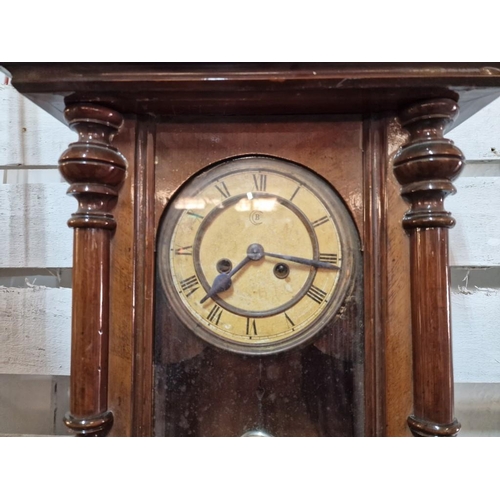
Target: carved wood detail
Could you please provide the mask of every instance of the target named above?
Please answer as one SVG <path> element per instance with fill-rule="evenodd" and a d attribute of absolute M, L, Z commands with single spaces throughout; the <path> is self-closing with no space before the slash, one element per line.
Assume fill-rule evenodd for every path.
<path fill-rule="evenodd" d="M 153 435 L 153 405 L 152 401 L 153 385 L 153 331 L 154 317 L 153 298 L 154 294 L 155 248 L 155 215 L 154 211 L 155 193 L 155 170 L 154 166 L 155 156 L 155 137 L 156 133 L 155 124 L 152 120 L 142 118 L 138 120 L 135 147 L 136 155 L 135 159 L 134 208 L 134 213 L 136 237 L 134 267 L 134 299 L 135 305 L 134 330 L 133 334 L 134 342 L 135 360 L 134 364 L 133 435 L 145 437 Z"/>
<path fill-rule="evenodd" d="M 115 148 L 110 145 L 113 137 L 123 123 L 123 118 L 119 113 L 104 107 L 92 104 L 77 104 L 66 107 L 65 117 L 70 127 L 78 133 L 78 141 L 71 144 L 58 161 L 62 176 L 71 184 L 67 192 L 78 200 L 78 209 L 67 222 L 74 230 L 72 336 L 70 395 L 70 411 L 65 418 L 65 424 L 79 436 L 102 436 L 108 433 L 113 423 L 113 416 L 107 406 L 109 312 L 109 275 L 110 241 L 116 224 L 112 211 L 117 199 L 119 187 L 125 177 L 127 162 L 123 155 Z"/>
<path fill-rule="evenodd" d="M 387 295 L 387 229 L 386 206 L 387 162 L 387 120 L 376 115 L 372 115 L 363 122 L 364 152 L 364 165 L 365 229 L 364 237 L 366 252 L 364 260 L 365 320 L 365 436 L 384 436 L 386 432 L 385 370 L 384 355 L 385 332 L 387 327 L 386 301 L 382 299 Z"/>
<path fill-rule="evenodd" d="M 460 425 L 454 416 L 452 356 L 448 262 L 448 229 L 454 226 L 456 220 L 444 209 L 444 198 L 455 191 L 452 182 L 459 174 L 464 165 L 464 158 L 460 150 L 449 140 L 442 136 L 458 114 L 458 105 L 453 99 L 441 98 L 417 103 L 403 110 L 399 116 L 402 125 L 409 134 L 409 139 L 394 157 L 394 173 L 402 188 L 401 194 L 410 204 L 410 209 L 402 220 L 410 238 L 411 285 L 414 401 L 413 414 L 408 417 L 408 424 L 414 436 L 455 436 L 459 431 Z"/>

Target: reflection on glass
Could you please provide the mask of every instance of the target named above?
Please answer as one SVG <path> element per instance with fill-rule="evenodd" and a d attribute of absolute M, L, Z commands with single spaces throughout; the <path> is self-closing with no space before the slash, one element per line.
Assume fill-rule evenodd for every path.
<path fill-rule="evenodd" d="M 276 198 L 255 198 L 251 199 L 245 198 L 241 198 L 235 206 L 235 210 L 239 212 L 251 211 L 270 212 L 274 210 L 277 201 Z"/>
<path fill-rule="evenodd" d="M 199 197 L 182 197 L 175 201 L 175 208 L 181 210 L 188 209 L 186 210 L 199 209 L 204 209 L 206 206 L 206 201 Z"/>

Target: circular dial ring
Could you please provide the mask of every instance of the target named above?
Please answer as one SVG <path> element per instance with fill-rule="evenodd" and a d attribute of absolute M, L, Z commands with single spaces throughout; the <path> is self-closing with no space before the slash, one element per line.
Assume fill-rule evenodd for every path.
<path fill-rule="evenodd" d="M 247 192 L 227 199 L 217 206 L 203 219 L 197 232 L 193 247 L 193 260 L 196 274 L 200 282 L 205 290 L 210 290 L 210 285 L 203 271 L 200 258 L 200 248 L 203 237 L 212 220 L 219 216 L 222 211 L 230 209 L 243 199 L 247 198 Z M 225 309 L 240 315 L 251 317 L 263 317 L 272 316 L 286 311 L 303 297 L 312 285 L 316 272 L 314 267 L 311 267 L 307 279 L 304 283 L 300 291 L 294 295 L 291 299 L 275 308 L 267 310 L 258 310 L 254 311 L 235 306 L 223 300 L 223 298 L 216 295 L 211 299 Z M 253 200 L 272 200 L 286 207 L 294 213 L 306 228 L 312 245 L 313 253 L 313 259 L 319 260 L 319 249 L 317 239 L 312 225 L 305 215 L 297 207 L 287 200 L 275 195 L 268 193 L 253 193 Z"/>
<path fill-rule="evenodd" d="M 227 160 L 209 168 L 186 183 L 169 203 L 161 224 L 158 241 L 158 260 L 160 279 L 168 301 L 184 324 L 198 336 L 217 347 L 244 354 L 267 354 L 280 352 L 310 340 L 332 319 L 352 285 L 355 268 L 355 250 L 358 240 L 352 220 L 340 197 L 323 179 L 308 169 L 287 160 L 262 156 L 247 156 Z M 286 275 L 277 276 L 276 266 L 286 269 Z M 249 252 L 251 248 L 259 253 L 257 258 Z"/>

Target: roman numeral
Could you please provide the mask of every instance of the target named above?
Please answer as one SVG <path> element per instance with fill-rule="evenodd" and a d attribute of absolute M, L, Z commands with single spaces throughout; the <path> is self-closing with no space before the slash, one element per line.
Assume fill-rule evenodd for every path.
<path fill-rule="evenodd" d="M 308 290 L 307 295 L 309 297 L 313 300 L 319 304 L 325 299 L 327 294 L 324 291 L 313 285 L 312 285 L 310 289 Z"/>
<path fill-rule="evenodd" d="M 254 320 L 250 320 L 250 318 L 247 318 L 246 331 L 246 335 L 250 336 L 252 335 L 257 336 L 256 322 L 254 318 Z M 253 329 L 253 334 L 252 332 Z"/>
<path fill-rule="evenodd" d="M 291 197 L 289 201 L 293 201 L 294 198 L 300 189 L 302 187 L 299 185 L 294 192 Z"/>
<path fill-rule="evenodd" d="M 260 174 L 257 178 L 257 174 L 253 174 L 254 183 L 255 185 L 255 189 L 259 191 L 266 191 L 267 177 L 268 176 L 264 174 Z"/>
<path fill-rule="evenodd" d="M 293 328 L 295 325 L 295 324 L 292 320 L 287 314 L 286 311 L 284 314 L 287 321 L 287 323 L 289 323 L 292 328 L 293 330 Z"/>
<path fill-rule="evenodd" d="M 180 280 L 180 285 L 183 291 L 189 293 L 186 293 L 186 297 L 188 297 L 196 291 L 199 287 L 199 283 L 196 277 L 194 275 L 192 276 L 181 281 Z"/>
<path fill-rule="evenodd" d="M 320 253 L 319 256 L 319 260 L 322 262 L 331 263 L 336 265 L 338 262 L 338 255 L 336 254 L 324 253 Z"/>
<path fill-rule="evenodd" d="M 230 194 L 226 185 L 223 181 L 219 184 L 215 184 L 216 189 L 219 191 L 224 198 L 228 198 L 230 195 Z"/>
<path fill-rule="evenodd" d="M 218 325 L 221 317 L 222 311 L 221 307 L 216 304 L 215 304 L 211 310 L 207 318 L 208 320 L 216 325 Z"/>
<path fill-rule="evenodd" d="M 193 246 L 188 246 L 184 247 L 181 247 L 176 249 L 175 251 L 175 255 L 192 255 L 192 252 Z"/>
<path fill-rule="evenodd" d="M 329 219 L 328 216 L 325 216 L 321 218 L 313 222 L 312 221 L 312 226 L 315 227 L 317 227 L 327 222 L 328 222 Z"/>

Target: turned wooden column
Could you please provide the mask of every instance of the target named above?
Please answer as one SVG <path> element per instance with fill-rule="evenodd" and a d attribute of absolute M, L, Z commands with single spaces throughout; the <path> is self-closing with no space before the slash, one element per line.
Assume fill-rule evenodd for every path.
<path fill-rule="evenodd" d="M 403 225 L 410 238 L 411 286 L 414 412 L 408 418 L 408 424 L 414 436 L 454 436 L 460 431 L 460 425 L 454 416 L 454 399 L 448 263 L 448 229 L 454 226 L 455 220 L 444 208 L 444 198 L 455 191 L 452 181 L 458 176 L 464 164 L 462 152 L 449 140 L 442 137 L 447 127 L 458 115 L 458 106 L 454 100 L 442 98 L 417 103 L 400 112 L 401 124 L 409 134 L 408 140 L 394 158 L 394 174 L 402 187 L 402 196 L 412 205 L 404 218 Z"/>
<path fill-rule="evenodd" d="M 70 128 L 79 133 L 78 141 L 70 145 L 60 158 L 59 165 L 62 175 L 71 184 L 67 192 L 78 200 L 78 209 L 67 222 L 74 230 L 72 332 L 70 398 L 70 411 L 65 418 L 65 424 L 79 436 L 102 436 L 108 434 L 113 422 L 113 416 L 107 407 L 109 312 L 109 274 L 110 242 L 116 223 L 111 212 L 118 197 L 118 188 L 125 176 L 127 162 L 121 153 L 110 145 L 113 136 L 123 124 L 123 118 L 119 113 L 101 106 L 90 104 L 77 104 L 66 107 L 65 116 Z"/>

